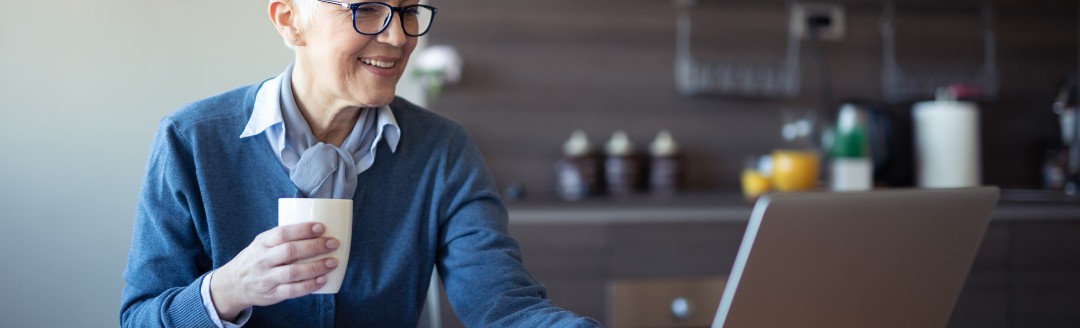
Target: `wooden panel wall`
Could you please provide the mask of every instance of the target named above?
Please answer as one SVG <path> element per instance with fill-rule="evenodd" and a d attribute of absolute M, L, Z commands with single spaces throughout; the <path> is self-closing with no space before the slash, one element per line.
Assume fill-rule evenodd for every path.
<path fill-rule="evenodd" d="M 466 63 L 462 83 L 446 87 L 432 109 L 463 123 L 475 137 L 499 183 L 520 182 L 532 193 L 550 193 L 554 186 L 553 161 L 560 156 L 560 145 L 573 129 L 584 129 L 594 144 L 601 144 L 617 129 L 625 129 L 641 151 L 659 129 L 670 129 L 687 153 L 686 182 L 691 189 L 735 189 L 738 185 L 737 175 L 746 154 L 764 153 L 783 144 L 778 132 L 783 108 L 812 108 L 821 102 L 818 70 L 804 41 L 802 60 L 803 73 L 801 95 L 793 99 L 754 99 L 731 97 L 689 97 L 678 94 L 674 86 L 675 5 L 669 0 L 547 0 L 543 1 L 433 1 L 440 9 L 430 43 L 455 45 Z M 983 103 L 984 182 L 1009 186 L 1038 184 L 1043 145 L 1057 136 L 1056 119 L 1050 108 L 1060 77 L 1077 65 L 1077 1 L 1058 0 L 1023 1 L 995 0 L 1001 94 L 996 102 Z M 783 58 L 786 16 L 783 0 L 741 1 L 700 0 L 694 23 L 694 55 L 704 58 L 740 61 L 778 62 Z M 965 65 L 982 61 L 978 38 L 977 1 L 919 1 L 899 1 L 901 12 L 897 17 L 899 56 L 905 66 L 936 64 Z M 825 44 L 836 99 L 857 98 L 881 101 L 881 37 L 878 26 L 882 3 L 869 0 L 838 1 L 847 8 L 847 37 L 842 41 Z M 889 180 L 898 186 L 912 183 L 910 102 L 889 107 L 896 120 L 899 163 L 889 174 Z"/>

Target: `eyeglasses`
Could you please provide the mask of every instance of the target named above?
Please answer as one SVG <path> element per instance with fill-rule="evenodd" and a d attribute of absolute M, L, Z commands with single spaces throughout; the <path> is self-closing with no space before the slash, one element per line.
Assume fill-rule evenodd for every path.
<path fill-rule="evenodd" d="M 384 31 L 389 25 L 395 12 L 399 13 L 399 19 L 405 35 L 416 37 L 424 35 L 429 31 L 434 17 L 437 12 L 437 8 L 426 5 L 411 5 L 399 7 L 394 7 L 388 4 L 380 2 L 371 2 L 347 3 L 329 0 L 317 0 L 351 10 L 354 30 L 362 35 L 377 35 Z"/>

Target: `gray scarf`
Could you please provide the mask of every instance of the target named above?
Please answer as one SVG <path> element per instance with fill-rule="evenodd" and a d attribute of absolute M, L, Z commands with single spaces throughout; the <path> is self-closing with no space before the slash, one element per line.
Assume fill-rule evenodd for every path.
<path fill-rule="evenodd" d="M 296 104 L 291 85 L 293 67 L 291 64 L 281 78 L 280 100 L 285 128 L 285 138 L 286 144 L 282 152 L 282 161 L 289 170 L 291 180 L 305 198 L 325 198 L 352 199 L 357 187 L 358 166 L 361 158 L 368 153 L 377 133 L 376 127 L 378 110 L 374 108 L 363 108 L 353 129 L 340 147 L 321 142 L 312 133 L 308 124 Z"/>

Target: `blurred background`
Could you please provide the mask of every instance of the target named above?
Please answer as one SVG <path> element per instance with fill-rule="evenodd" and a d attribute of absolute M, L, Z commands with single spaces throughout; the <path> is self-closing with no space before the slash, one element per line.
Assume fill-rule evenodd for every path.
<path fill-rule="evenodd" d="M 903 187 L 916 185 L 912 104 L 933 99 L 935 87 L 974 86 L 980 91 L 966 95 L 980 110 L 981 183 L 1026 190 L 1045 189 L 1048 157 L 1063 147 L 1058 115 L 1053 108 L 1064 78 L 1078 66 L 1078 2 L 1065 0 L 928 1 L 821 0 L 827 14 L 840 7 L 844 33 L 816 43 L 809 37 L 791 37 L 793 1 L 696 0 L 508 1 L 431 1 L 440 10 L 426 43 L 453 47 L 464 63 L 460 81 L 443 85 L 438 93 L 420 93 L 422 79 L 409 77 L 401 89 L 415 100 L 463 124 L 473 134 L 501 188 L 507 189 L 513 233 L 521 242 L 529 268 L 548 285 L 555 302 L 614 326 L 626 326 L 611 307 L 619 301 L 611 291 L 640 281 L 711 284 L 728 272 L 751 206 L 738 191 L 746 158 L 788 146 L 781 129 L 791 116 L 813 113 L 818 130 L 834 121 L 840 105 L 857 99 L 890 117 L 889 160 L 874 177 L 878 186 Z M 103 0 L 92 2 L 15 1 L 0 13 L 0 218 L 5 266 L 0 275 L 0 327 L 115 327 L 134 210 L 150 142 L 159 119 L 185 103 L 275 76 L 292 58 L 267 19 L 265 0 L 172 2 Z M 1015 201 L 990 229 L 951 326 L 990 327 L 1080 327 L 1080 225 L 1080 209 L 1067 201 Z M 563 144 L 576 129 L 582 131 L 596 154 L 618 129 L 625 132 L 637 159 L 647 164 L 649 145 L 661 130 L 669 131 L 679 148 L 677 189 L 655 198 L 644 181 L 622 199 L 590 190 L 584 200 L 561 193 L 556 162 L 565 157 Z M 713 83 L 677 74 L 680 62 L 690 71 L 715 77 Z M 744 87 L 724 87 L 726 81 L 747 81 Z M 688 326 L 677 322 L 660 322 L 656 326 Z M 913 81 L 895 75 L 901 68 Z"/>
<path fill-rule="evenodd" d="M 467 65 L 460 84 L 447 87 L 433 109 L 465 123 L 478 140 L 500 182 L 518 181 L 531 191 L 554 191 L 550 161 L 560 155 L 562 142 L 576 129 L 584 130 L 594 145 L 602 146 L 615 130 L 625 130 L 642 153 L 660 129 L 668 129 L 686 152 L 686 185 L 692 189 L 737 189 L 743 155 L 766 152 L 784 144 L 780 132 L 784 109 L 817 109 L 821 107 L 821 72 L 809 40 L 801 41 L 799 92 L 791 97 L 755 97 L 733 93 L 686 97 L 677 89 L 675 72 L 677 1 L 558 1 L 476 4 L 469 2 L 444 2 L 430 42 L 457 46 Z M 1063 76 L 1077 65 L 1076 1 L 915 1 L 895 2 L 895 59 L 905 69 L 978 68 L 984 63 L 982 6 L 988 3 L 993 10 L 992 27 L 996 37 L 997 96 L 992 101 L 979 102 L 982 116 L 984 179 L 987 183 L 1012 186 L 1039 186 L 1043 149 L 1058 138 L 1057 117 L 1051 108 Z M 815 2 L 842 5 L 846 18 L 845 36 L 837 41 L 821 41 L 830 77 L 833 108 L 821 110 L 823 118 L 834 117 L 841 101 L 859 99 L 880 104 L 894 117 L 899 145 L 896 164 L 886 179 L 894 185 L 913 184 L 911 149 L 911 103 L 934 98 L 933 93 L 888 99 L 883 90 L 884 50 L 881 28 L 884 0 Z M 788 52 L 789 1 L 699 1 L 692 10 L 691 52 L 695 59 L 756 68 L 780 68 Z M 531 124 L 505 124 L 501 122 L 527 122 Z"/>

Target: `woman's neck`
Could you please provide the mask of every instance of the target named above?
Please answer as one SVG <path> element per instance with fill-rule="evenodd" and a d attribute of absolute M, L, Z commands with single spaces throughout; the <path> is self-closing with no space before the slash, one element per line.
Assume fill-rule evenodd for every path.
<path fill-rule="evenodd" d="M 335 97 L 321 93 L 312 86 L 310 77 L 294 72 L 292 78 L 292 89 L 295 101 L 300 111 L 308 125 L 314 137 L 323 142 L 340 147 L 353 129 L 360 115 L 362 107 L 347 106 L 334 102 Z"/>

